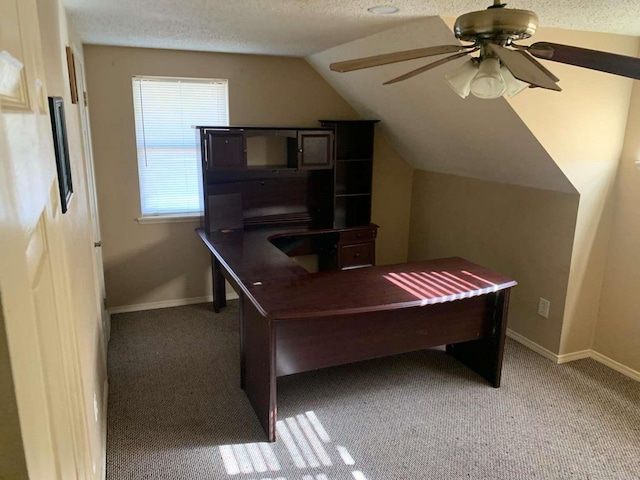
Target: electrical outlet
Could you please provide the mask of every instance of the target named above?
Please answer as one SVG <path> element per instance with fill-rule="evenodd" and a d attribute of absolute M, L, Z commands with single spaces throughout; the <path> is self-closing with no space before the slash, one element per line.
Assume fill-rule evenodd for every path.
<path fill-rule="evenodd" d="M 538 309 L 538 314 L 543 317 L 548 319 L 550 307 L 550 301 L 544 298 L 540 297 Z"/>

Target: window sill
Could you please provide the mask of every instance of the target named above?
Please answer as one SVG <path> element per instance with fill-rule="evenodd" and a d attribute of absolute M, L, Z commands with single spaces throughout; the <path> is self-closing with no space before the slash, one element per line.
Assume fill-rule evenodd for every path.
<path fill-rule="evenodd" d="M 200 222 L 204 217 L 202 213 L 195 213 L 193 214 L 162 215 L 157 215 L 140 217 L 136 219 L 139 224 L 175 223 L 183 223 Z"/>

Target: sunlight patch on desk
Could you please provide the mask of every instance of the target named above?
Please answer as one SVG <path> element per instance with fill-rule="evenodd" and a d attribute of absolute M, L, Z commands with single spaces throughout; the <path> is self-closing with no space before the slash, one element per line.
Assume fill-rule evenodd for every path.
<path fill-rule="evenodd" d="M 224 445 L 219 447 L 225 470 L 228 475 L 244 480 L 316 480 L 340 480 L 351 476 L 357 480 L 367 480 L 360 470 L 352 470 L 355 460 L 346 447 L 339 445 L 331 445 L 331 438 L 317 416 L 312 410 L 278 421 L 276 425 L 278 439 L 276 443 L 255 443 Z M 300 473 L 295 476 L 282 476 L 282 470 L 288 466 L 299 469 Z M 274 477 L 272 472 L 281 472 Z"/>
<path fill-rule="evenodd" d="M 463 270 L 459 276 L 443 271 L 392 273 L 382 276 L 388 281 L 421 300 L 420 306 L 431 304 L 442 303 L 492 293 L 500 290 L 500 286 L 487 280 L 482 277 Z M 479 285 L 473 281 L 482 282 L 491 286 Z M 466 278 L 461 277 L 466 274 Z"/>
<path fill-rule="evenodd" d="M 489 281 L 482 277 L 463 270 L 462 273 L 467 275 L 473 277 L 473 278 L 494 286 L 497 285 L 494 283 Z"/>

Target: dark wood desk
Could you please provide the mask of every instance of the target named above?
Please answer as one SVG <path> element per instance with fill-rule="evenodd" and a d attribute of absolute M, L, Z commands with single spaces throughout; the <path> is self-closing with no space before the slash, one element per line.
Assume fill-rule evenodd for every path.
<path fill-rule="evenodd" d="M 206 233 L 200 228 L 198 233 L 240 296 L 241 384 L 270 440 L 275 442 L 277 413 L 277 377 L 333 366 L 419 350 L 447 344 L 447 352 L 485 378 L 495 387 L 499 387 L 506 327 L 509 291 L 517 282 L 507 277 L 459 258 L 452 258 L 341 271 L 308 273 L 269 242 L 270 238 L 291 234 L 281 229 Z M 332 231 L 296 232 L 300 235 L 324 235 Z"/>

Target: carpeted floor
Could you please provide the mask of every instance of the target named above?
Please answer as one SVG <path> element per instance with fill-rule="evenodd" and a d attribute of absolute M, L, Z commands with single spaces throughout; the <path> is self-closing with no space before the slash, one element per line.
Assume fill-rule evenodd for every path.
<path fill-rule="evenodd" d="M 109 384 L 107 466 L 107 480 L 142 479 L 318 480 L 467 479 L 640 479 L 640 384 L 589 359 L 558 366 L 513 341 L 507 342 L 501 389 L 493 389 L 482 379 L 437 349 L 286 377 L 278 380 L 278 442 L 269 444 L 239 384 L 239 361 L 237 327 L 237 300 L 221 315 L 214 315 L 208 304 L 114 315 L 109 353 Z"/>

